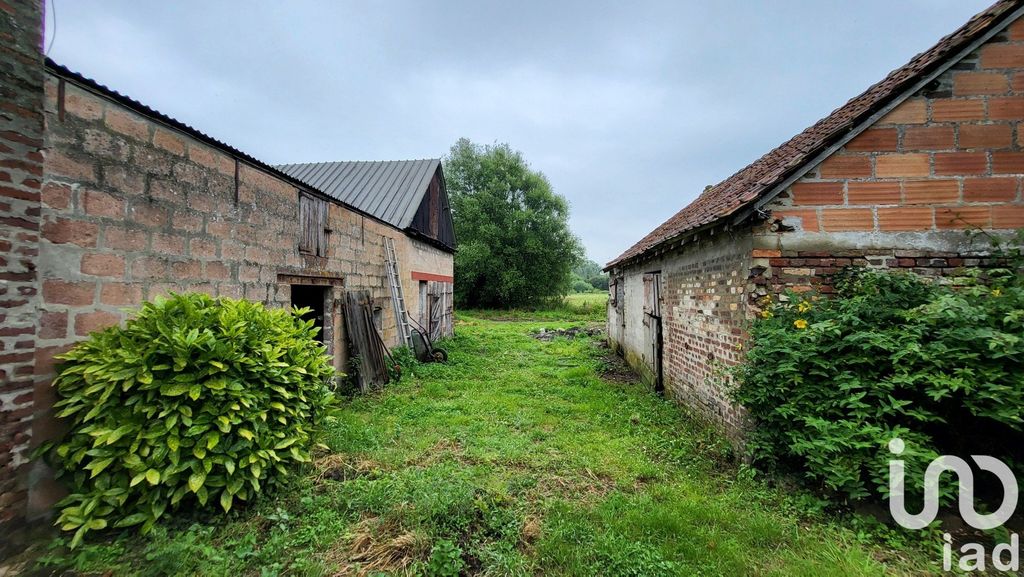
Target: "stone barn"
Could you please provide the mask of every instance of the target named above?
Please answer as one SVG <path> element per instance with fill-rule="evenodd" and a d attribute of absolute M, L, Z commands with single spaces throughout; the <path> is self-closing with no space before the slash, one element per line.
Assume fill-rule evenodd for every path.
<path fill-rule="evenodd" d="M 385 263 L 385 239 L 393 239 L 409 315 L 440 334 L 451 334 L 454 234 L 440 160 L 270 166 L 171 117 L 44 58 L 42 51 L 42 4 L 37 0 L 0 5 L 0 155 L 0 521 L 1 549 L 14 544 L 15 528 L 33 518 L 47 515 L 58 491 L 44 465 L 28 462 L 31 449 L 54 434 L 55 423 L 50 415 L 54 358 L 94 331 L 123 321 L 133 307 L 162 293 L 192 291 L 259 301 L 275 307 L 310 306 L 338 369 L 346 367 L 342 304 L 345 291 L 356 289 L 371 293 L 376 325 L 389 345 L 400 344 Z"/>
<path fill-rule="evenodd" d="M 964 229 L 1011 232 L 1024 226 L 1024 202 L 1021 195 L 1024 155 L 1024 2 L 1000 1 L 826 117 L 698 197 L 606 266 L 611 276 L 608 328 L 609 341 L 654 387 L 735 433 L 741 428 L 743 410 L 730 402 L 723 368 L 740 363 L 747 325 L 758 311 L 759 297 L 786 290 L 830 292 L 830 276 L 849 265 L 907 269 L 933 278 L 953 274 L 959 267 L 983 264 L 986 242 L 970 243 Z"/>

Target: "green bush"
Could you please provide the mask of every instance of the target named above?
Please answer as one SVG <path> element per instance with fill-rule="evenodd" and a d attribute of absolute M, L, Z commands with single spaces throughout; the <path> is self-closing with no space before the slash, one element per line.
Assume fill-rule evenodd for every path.
<path fill-rule="evenodd" d="M 748 442 L 756 464 L 793 471 L 837 500 L 877 499 L 888 493 L 888 440 L 898 436 L 906 442 L 907 494 L 915 495 L 927 464 L 939 454 L 991 454 L 1015 466 L 1024 418 L 1024 282 L 1009 269 L 988 270 L 982 283 L 976 270 L 958 289 L 934 283 L 910 273 L 850 270 L 838 279 L 835 298 L 804 298 L 798 295 L 767 307 L 752 328 L 751 348 L 740 371 L 735 399 L 747 408 L 757 424 Z M 956 483 L 944 483 L 945 501 L 955 495 Z"/>
<path fill-rule="evenodd" d="M 572 289 L 574 293 L 584 293 L 591 292 L 595 289 L 590 283 L 581 279 L 574 281 L 572 285 Z"/>
<path fill-rule="evenodd" d="M 43 450 L 69 486 L 70 494 L 58 504 L 61 529 L 77 531 L 71 545 L 77 545 L 88 530 L 139 525 L 145 533 L 166 511 L 184 506 L 220 506 L 226 513 L 236 500 L 247 501 L 278 483 L 299 463 L 306 462 L 335 404 L 330 388 L 334 371 L 323 346 L 314 339 L 317 329 L 299 317 L 304 311 L 272 310 L 253 302 L 193 294 L 159 298 L 143 307 L 123 328 L 113 327 L 97 333 L 59 358 L 65 362 L 54 384 L 62 400 L 54 406 L 68 426 L 68 434 Z"/>

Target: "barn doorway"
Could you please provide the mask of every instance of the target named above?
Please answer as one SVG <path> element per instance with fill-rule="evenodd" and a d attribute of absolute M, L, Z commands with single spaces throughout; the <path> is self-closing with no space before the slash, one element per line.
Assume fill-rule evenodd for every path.
<path fill-rule="evenodd" d="M 315 326 L 320 329 L 316 338 L 321 344 L 325 343 L 325 316 L 329 287 L 325 286 L 305 285 L 291 285 L 291 303 L 293 307 L 312 309 L 307 314 L 303 315 L 303 320 L 313 320 Z"/>
<path fill-rule="evenodd" d="M 646 328 L 646 348 L 649 354 L 650 363 L 649 367 L 651 371 L 655 391 L 662 394 L 664 390 L 663 352 L 663 330 L 661 302 L 661 275 L 659 271 L 643 274 L 644 302 L 644 324 Z"/>

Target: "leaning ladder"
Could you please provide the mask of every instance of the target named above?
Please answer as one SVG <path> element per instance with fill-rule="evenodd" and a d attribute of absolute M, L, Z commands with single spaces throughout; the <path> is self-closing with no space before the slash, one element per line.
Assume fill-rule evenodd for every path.
<path fill-rule="evenodd" d="M 385 236 L 384 240 L 385 252 L 385 260 L 398 332 L 402 343 L 412 348 L 411 331 L 398 266 L 398 262 L 393 239 Z"/>

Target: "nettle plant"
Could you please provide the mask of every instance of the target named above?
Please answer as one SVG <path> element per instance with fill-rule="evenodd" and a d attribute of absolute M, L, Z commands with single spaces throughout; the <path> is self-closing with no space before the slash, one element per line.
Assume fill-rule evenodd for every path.
<path fill-rule="evenodd" d="M 908 495 L 920 494 L 920 481 L 929 462 L 941 454 L 986 454 L 999 457 L 1020 472 L 1022 464 L 1016 461 L 1024 427 L 1024 287 L 1017 258 L 1006 258 L 1007 268 L 966 271 L 953 288 L 906 272 L 850 269 L 838 275 L 834 298 L 791 294 L 781 302 L 769 303 L 751 329 L 751 345 L 733 397 L 748 409 L 756 424 L 748 443 L 756 465 L 794 472 L 838 501 L 878 500 L 888 493 L 888 440 L 898 436 L 908 448 L 900 458 L 907 462 Z M 943 483 L 943 498 L 948 504 L 955 496 L 957 483 Z"/>
<path fill-rule="evenodd" d="M 54 383 L 61 399 L 54 407 L 69 427 L 65 436 L 42 450 L 68 484 L 71 493 L 59 503 L 59 527 L 76 532 L 71 545 L 77 545 L 89 530 L 140 525 L 145 533 L 168 511 L 185 505 L 219 507 L 228 512 L 235 501 L 247 501 L 283 480 L 297 465 L 307 461 L 336 405 L 331 390 L 335 373 L 311 322 L 300 319 L 303 310 L 268 309 L 254 302 L 187 293 L 149 302 L 123 327 L 103 329 L 59 358 L 64 362 Z"/>

